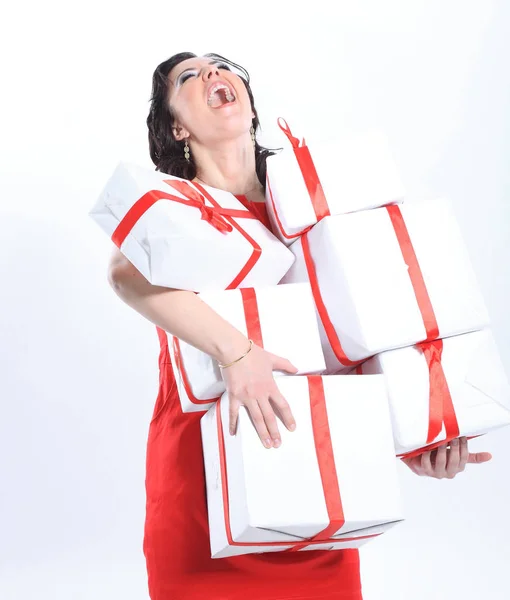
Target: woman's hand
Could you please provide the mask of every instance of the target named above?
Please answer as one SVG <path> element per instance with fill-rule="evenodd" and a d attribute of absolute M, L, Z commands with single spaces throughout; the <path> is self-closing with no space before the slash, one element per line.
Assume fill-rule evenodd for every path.
<path fill-rule="evenodd" d="M 291 364 L 288 360 L 270 353 L 254 344 L 251 351 L 238 362 L 229 367 L 223 369 L 223 377 L 230 400 L 229 423 L 229 431 L 232 436 L 236 432 L 239 408 L 245 406 L 263 444 L 267 448 L 277 448 L 282 444 L 275 414 L 279 416 L 289 431 L 295 430 L 295 422 L 288 403 L 279 390 L 273 376 L 273 370 L 280 370 L 294 375 L 298 369 Z"/>
<path fill-rule="evenodd" d="M 447 478 L 452 479 L 459 473 L 465 470 L 466 463 L 479 464 L 492 460 L 492 456 L 489 452 L 470 453 L 468 449 L 468 441 L 466 437 L 461 437 L 451 441 L 449 450 L 447 447 L 447 443 L 434 450 L 424 453 L 419 456 L 402 460 L 414 473 L 420 476 L 427 476 L 439 479 Z"/>

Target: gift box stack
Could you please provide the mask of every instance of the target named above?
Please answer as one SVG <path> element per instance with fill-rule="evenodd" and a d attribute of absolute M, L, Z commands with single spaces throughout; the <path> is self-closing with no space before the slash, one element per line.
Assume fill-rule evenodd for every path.
<path fill-rule="evenodd" d="M 459 435 L 476 435 L 510 422 L 509 411 L 502 406 L 509 391 L 489 329 L 487 315 L 453 217 L 446 200 L 417 204 L 400 204 L 405 194 L 384 136 L 377 132 L 312 147 L 294 137 L 284 121 L 279 122 L 291 146 L 267 161 L 267 205 L 275 229 L 271 232 L 232 194 L 123 162 L 116 168 L 90 214 L 146 279 L 155 285 L 192 291 L 256 344 L 291 361 L 299 369 L 296 375 L 275 374 L 278 388 L 289 403 L 298 425 L 293 433 L 279 426 L 283 444 L 276 450 L 265 450 L 245 408 L 241 408 L 235 437 L 229 434 L 229 400 L 219 367 L 212 358 L 168 333 L 169 350 L 183 412 L 207 411 L 201 420 L 212 558 L 251 553 L 359 547 L 402 520 L 395 455 L 408 453 Z"/>
<path fill-rule="evenodd" d="M 309 282 L 314 295 L 328 373 L 383 374 L 387 386 L 396 452 L 401 457 L 422 453 L 461 436 L 474 437 L 510 423 L 509 387 L 490 328 L 488 315 L 451 204 L 444 197 L 426 201 L 403 202 L 404 192 L 383 135 L 364 135 L 340 144 L 325 144 L 313 149 L 293 136 L 285 121 L 279 125 L 289 138 L 295 156 L 271 157 L 268 161 L 268 202 L 277 234 L 297 258 L 283 279 L 283 283 Z"/>
<path fill-rule="evenodd" d="M 354 378 L 337 375 L 323 376 L 326 366 L 310 282 L 278 284 L 295 260 L 293 253 L 267 229 L 231 194 L 127 163 L 119 163 L 89 214 L 151 284 L 194 291 L 226 320 L 267 351 L 285 357 L 299 369 L 295 376 L 275 372 L 277 385 L 289 403 L 299 427 L 292 433 L 280 424 L 282 446 L 273 452 L 264 448 L 246 410 L 241 408 L 235 437 L 229 434 L 229 400 L 219 367 L 211 357 L 166 332 L 170 355 L 183 412 L 208 411 L 201 419 L 212 558 L 251 553 L 357 547 L 386 531 L 402 518 L 388 402 L 383 376 L 377 374 Z"/>

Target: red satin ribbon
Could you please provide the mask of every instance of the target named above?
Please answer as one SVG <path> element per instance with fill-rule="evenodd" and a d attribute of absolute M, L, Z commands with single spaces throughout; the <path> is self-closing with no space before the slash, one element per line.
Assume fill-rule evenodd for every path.
<path fill-rule="evenodd" d="M 169 200 L 195 208 L 200 210 L 202 219 L 208 222 L 219 231 L 226 233 L 232 230 L 231 225 L 224 220 L 223 215 L 213 208 L 205 206 L 204 198 L 195 193 L 195 195 L 189 194 L 186 199 L 158 190 L 152 190 L 147 192 L 132 205 L 118 225 L 112 236 L 112 240 L 119 249 L 127 236 L 138 221 L 154 204 L 160 200 Z M 172 180 L 164 180 L 168 185 L 177 189 Z M 190 190 L 193 190 L 187 184 L 183 184 Z"/>
<path fill-rule="evenodd" d="M 251 288 L 240 288 L 248 336 L 256 344 L 263 348 L 263 343 L 258 306 L 255 289 Z M 221 396 L 205 399 L 199 399 L 194 395 L 184 363 L 180 346 L 180 341 L 177 337 L 173 336 L 173 348 L 176 367 L 180 374 L 183 385 L 190 402 L 197 405 L 203 405 L 215 402 L 221 398 Z"/>
<path fill-rule="evenodd" d="M 305 263 L 313 295 L 319 315 L 329 342 L 334 353 L 338 361 L 345 366 L 357 366 L 361 361 L 352 361 L 346 356 L 335 328 L 332 323 L 328 312 L 322 297 L 314 262 L 311 253 L 308 238 L 308 234 L 304 234 L 301 238 L 302 249 Z"/>
<path fill-rule="evenodd" d="M 228 545 L 244 547 L 271 547 L 284 548 L 288 551 L 301 550 L 307 546 L 320 544 L 357 541 L 377 537 L 381 533 L 348 538 L 335 539 L 330 537 L 344 524 L 344 517 L 328 423 L 322 379 L 320 376 L 308 376 L 313 430 L 316 450 L 324 493 L 330 523 L 326 528 L 310 539 L 297 542 L 237 542 L 233 540 L 230 522 L 230 513 L 225 444 L 220 404 L 216 405 L 216 420 L 220 454 L 220 466 L 223 500 L 224 522 Z"/>
<path fill-rule="evenodd" d="M 285 239 L 290 240 L 297 238 L 301 236 L 312 228 L 312 225 L 303 230 L 295 234 L 289 234 L 284 230 L 283 225 L 281 221 L 275 204 L 269 177 L 266 174 L 266 188 L 268 192 L 269 198 L 273 211 L 274 216 L 280 233 Z"/>
<path fill-rule="evenodd" d="M 425 341 L 431 341 L 439 337 L 439 329 L 432 305 L 413 245 L 399 206 L 393 205 L 386 207 L 396 235 L 405 262 L 408 267 L 408 272 L 427 333 Z"/>
<path fill-rule="evenodd" d="M 237 288 L 251 271 L 260 258 L 262 252 L 261 248 L 258 244 L 232 217 L 237 215 L 225 215 L 226 220 L 249 242 L 253 249 L 252 254 L 243 268 L 230 284 L 225 289 L 233 289 Z M 221 208 L 214 198 L 198 183 L 194 183 L 195 187 L 206 197 L 215 208 Z M 246 214 L 246 218 L 258 219 L 255 215 L 249 211 L 234 211 L 238 213 Z"/>
<path fill-rule="evenodd" d="M 248 210 L 225 209 L 220 206 L 209 193 L 199 185 L 195 183 L 201 194 L 189 184 L 183 181 L 173 180 L 165 180 L 163 181 L 187 198 L 183 198 L 158 190 L 151 190 L 138 199 L 128 211 L 115 230 L 111 239 L 119 249 L 134 226 L 145 213 L 150 208 L 159 200 L 169 200 L 195 208 L 200 210 L 202 219 L 208 222 L 219 231 L 223 233 L 228 233 L 234 228 L 238 230 L 253 248 L 252 254 L 243 268 L 226 289 L 237 288 L 253 268 L 261 256 L 261 247 L 237 223 L 234 218 L 258 219 L 255 215 Z M 205 203 L 204 196 L 213 206 L 209 208 Z"/>
<path fill-rule="evenodd" d="M 250 339 L 257 345 L 262 348 L 264 347 L 261 328 L 256 292 L 254 288 L 241 288 L 241 292 L 242 298 L 248 337 Z"/>
<path fill-rule="evenodd" d="M 443 340 L 437 340 L 430 343 L 424 343 L 418 344 L 418 348 L 422 351 L 427 362 L 430 380 L 429 389 L 429 427 L 426 444 L 431 444 L 436 437 L 441 433 L 443 422 L 444 424 L 447 438 L 452 439 L 458 437 L 460 432 L 450 391 L 442 365 Z"/>
<path fill-rule="evenodd" d="M 344 525 L 345 520 L 334 456 L 328 419 L 324 389 L 322 376 L 309 376 L 308 379 L 312 426 L 317 457 L 328 515 L 330 521 L 328 526 L 307 541 L 295 545 L 289 551 L 298 551 L 308 546 L 311 542 L 329 540 Z"/>
<path fill-rule="evenodd" d="M 407 458 L 419 455 L 427 451 L 434 449 L 459 437 L 460 431 L 450 391 L 442 365 L 443 340 L 438 340 L 431 342 L 423 342 L 416 346 L 422 352 L 427 363 L 429 374 L 429 425 L 426 446 L 411 452 L 398 455 Z M 441 432 L 444 423 L 445 430 L 445 439 L 439 442 L 431 443 Z"/>
<path fill-rule="evenodd" d="M 291 144 L 307 188 L 316 217 L 317 222 L 331 214 L 324 191 L 309 149 L 304 140 L 300 143 L 299 139 L 293 136 L 291 131 L 287 123 L 283 118 L 278 118 L 278 124 L 281 130 L 285 133 Z M 290 235 L 285 233 L 277 215 L 277 221 L 283 236 L 289 239 L 302 235 L 308 228 L 297 234 Z M 278 214 L 273 201 L 274 215 Z"/>
<path fill-rule="evenodd" d="M 396 455 L 400 458 L 410 458 L 418 456 L 425 452 L 432 450 L 459 437 L 460 432 L 451 395 L 445 374 L 442 365 L 443 340 L 439 339 L 432 342 L 424 342 L 417 344 L 417 348 L 422 352 L 427 363 L 429 374 L 429 425 L 426 446 L 410 452 Z M 441 432 L 444 423 L 445 429 L 445 439 L 439 442 L 431 443 Z M 355 370 L 356 374 L 363 374 L 363 365 L 359 365 Z"/>
<path fill-rule="evenodd" d="M 410 278 L 426 331 L 426 340 L 416 345 L 423 353 L 428 365 L 430 382 L 429 387 L 429 428 L 425 447 L 401 456 L 417 455 L 446 443 L 459 436 L 459 428 L 451 395 L 441 361 L 443 348 L 443 340 L 437 340 L 440 334 L 439 328 L 432 304 L 413 245 L 399 206 L 393 205 L 386 207 L 401 249 L 404 260 L 407 265 Z M 433 445 L 432 442 L 441 432 L 444 423 L 446 439 Z"/>
<path fill-rule="evenodd" d="M 203 187 L 201 193 L 200 193 L 193 187 L 184 180 L 166 180 L 163 181 L 171 186 L 187 198 L 195 202 L 200 203 L 207 209 L 211 210 L 215 215 L 228 216 L 235 218 L 239 218 L 256 219 L 256 216 L 248 210 L 240 209 L 226 209 L 220 206 L 208 192 Z M 209 207 L 205 205 L 204 198 L 205 196 L 213 205 L 213 207 Z M 230 232 L 232 230 L 232 226 L 227 223 Z"/>

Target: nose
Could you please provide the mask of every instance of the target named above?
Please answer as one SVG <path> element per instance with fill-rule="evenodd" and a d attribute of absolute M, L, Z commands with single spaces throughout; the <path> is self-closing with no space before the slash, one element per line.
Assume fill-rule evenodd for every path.
<path fill-rule="evenodd" d="M 220 75 L 218 67 L 214 65 L 209 65 L 205 67 L 204 67 L 202 75 L 204 81 L 207 81 L 212 79 L 215 77 L 219 77 Z"/>

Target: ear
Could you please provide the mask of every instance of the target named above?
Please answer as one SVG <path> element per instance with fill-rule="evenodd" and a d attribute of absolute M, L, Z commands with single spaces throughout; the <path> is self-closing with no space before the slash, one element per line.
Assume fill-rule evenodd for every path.
<path fill-rule="evenodd" d="M 185 128 L 180 125 L 176 123 L 172 128 L 173 133 L 175 138 L 177 141 L 181 141 L 186 138 L 190 138 L 190 133 Z"/>

